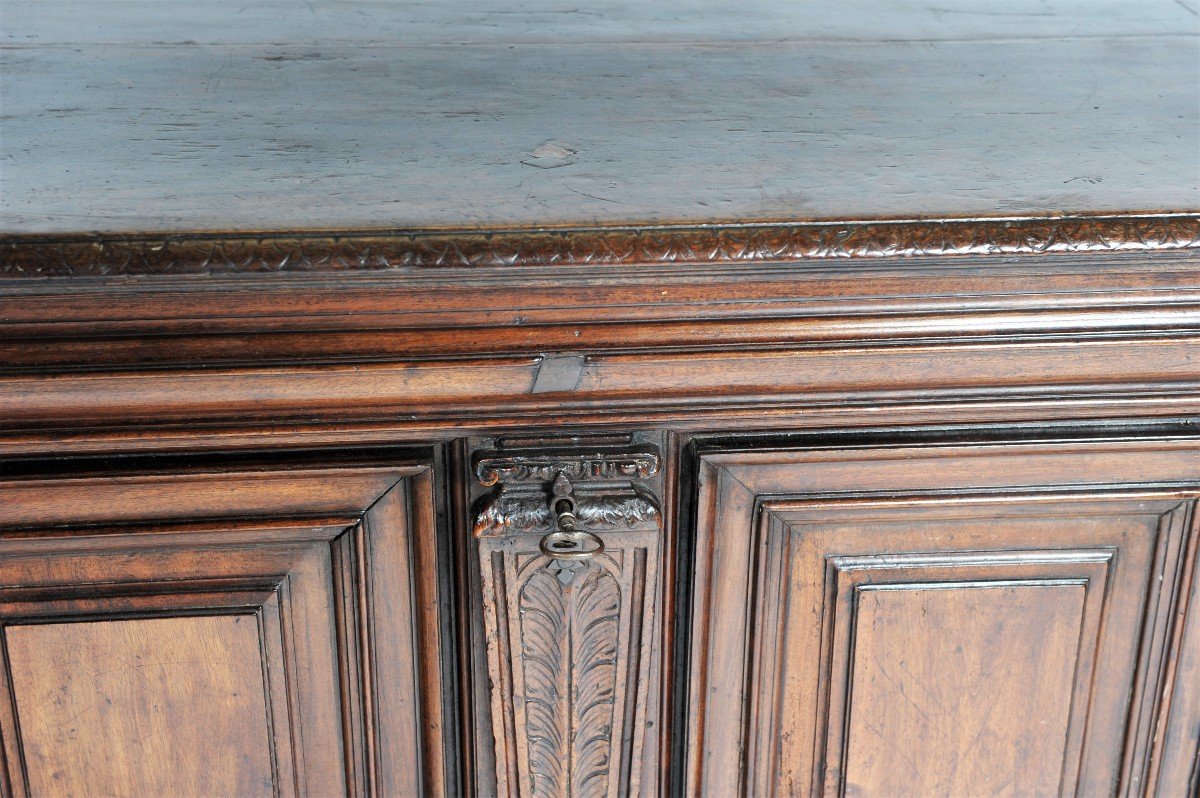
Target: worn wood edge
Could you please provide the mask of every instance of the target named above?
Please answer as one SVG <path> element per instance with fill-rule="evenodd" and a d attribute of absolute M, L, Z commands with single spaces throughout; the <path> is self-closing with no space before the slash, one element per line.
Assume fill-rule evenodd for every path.
<path fill-rule="evenodd" d="M 594 431 L 663 428 L 682 434 L 708 434 L 718 429 L 737 434 L 799 433 L 834 429 L 854 430 L 938 428 L 1003 424 L 1060 428 L 1069 425 L 1118 431 L 1127 427 L 1194 426 L 1200 410 L 1195 391 L 1132 392 L 1125 395 L 1023 398 L 989 401 L 976 398 L 959 401 L 899 402 L 814 407 L 793 403 L 697 411 L 681 420 L 678 414 L 596 414 L 565 419 L 571 430 L 590 428 Z M 536 432 L 561 433 L 562 427 L 549 425 L 545 414 L 517 419 L 492 417 L 474 418 L 455 424 L 440 420 L 386 419 L 316 420 L 305 423 L 253 424 L 203 421 L 185 424 L 167 422 L 119 426 L 88 425 L 74 429 L 14 429 L 0 431 L 0 456 L 20 464 L 28 458 L 100 456 L 112 454 L 180 454 L 200 448 L 232 452 L 301 449 L 314 446 L 370 446 L 387 444 L 401 437 L 416 443 L 438 444 L 470 436 Z"/>
<path fill-rule="evenodd" d="M 312 231 L 308 232 L 183 232 L 167 235 L 120 234 L 0 235 L 0 279 L 38 277 L 381 271 L 407 269 L 583 265 L 756 263 L 820 259 L 1101 252 L 1169 251 L 1200 248 L 1200 211 L 913 219 L 778 221 L 698 224 L 466 229 Z"/>
<path fill-rule="evenodd" d="M 147 370 L 418 362 L 517 357 L 541 360 L 548 357 L 862 346 L 990 340 L 1007 344 L 1055 339 L 1144 338 L 1193 333 L 1200 328 L 1200 249 L 1153 252 L 895 258 L 711 265 L 550 266 L 532 269 L 454 268 L 373 272 L 111 277 L 0 280 L 0 375 Z"/>
<path fill-rule="evenodd" d="M 669 428 L 677 430 L 776 430 L 889 425 L 928 425 L 1121 419 L 1200 418 L 1199 384 L 1193 381 L 1110 386 L 1046 386 L 1039 388 L 885 392 L 827 393 L 817 397 L 795 392 L 778 397 L 749 392 L 724 402 L 671 402 L 649 407 L 641 396 L 621 401 L 574 403 L 568 408 L 510 402 L 490 402 L 441 410 L 432 407 L 392 406 L 356 407 L 352 413 L 333 413 L 312 408 L 290 407 L 283 411 L 234 414 L 164 408 L 159 413 L 138 413 L 113 392 L 100 392 L 86 417 L 58 415 L 8 421 L 0 426 L 0 454 L 56 450 L 105 451 L 107 445 L 121 451 L 204 445 L 222 448 L 256 447 L 264 442 L 327 446 L 387 444 L 401 435 L 415 443 L 443 441 L 463 434 L 501 434 L 519 431 L 553 431 L 569 424 L 571 428 Z M 106 401 L 113 405 L 106 413 L 95 408 Z"/>

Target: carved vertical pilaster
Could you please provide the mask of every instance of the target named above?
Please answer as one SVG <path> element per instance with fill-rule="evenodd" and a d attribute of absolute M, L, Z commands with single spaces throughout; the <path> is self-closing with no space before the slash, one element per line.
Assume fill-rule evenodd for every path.
<path fill-rule="evenodd" d="M 483 452 L 474 457 L 475 473 L 481 484 L 496 486 L 475 504 L 474 529 L 479 548 L 493 733 L 496 747 L 498 795 L 567 798 L 636 795 L 641 793 L 641 765 L 652 664 L 650 636 L 655 628 L 655 603 L 661 535 L 660 511 L 652 490 L 660 460 L 652 449 L 527 452 Z M 552 483 L 561 475 L 571 480 L 580 527 L 603 539 L 604 551 L 586 559 L 566 560 L 549 557 L 538 548 L 542 537 L 556 529 L 550 502 Z"/>

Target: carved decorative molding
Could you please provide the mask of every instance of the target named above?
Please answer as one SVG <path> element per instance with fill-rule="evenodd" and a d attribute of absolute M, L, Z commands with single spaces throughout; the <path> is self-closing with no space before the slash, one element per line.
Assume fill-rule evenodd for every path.
<path fill-rule="evenodd" d="M 421 268 L 762 262 L 834 258 L 868 258 L 934 255 L 971 255 L 1170 250 L 1200 248 L 1200 213 L 1185 213 L 779 223 L 734 223 L 686 226 L 638 226 L 571 229 L 339 232 L 260 234 L 224 233 L 135 236 L 110 235 L 10 236 L 0 238 L 0 277 L 375 271 Z"/>
<path fill-rule="evenodd" d="M 494 452 L 484 453 L 475 460 L 475 474 L 483 485 L 494 485 L 498 483 L 545 482 L 552 481 L 560 473 L 575 481 L 588 480 L 647 478 L 657 474 L 659 461 L 656 453 L 650 449 L 624 449 L 612 451 L 564 452 L 560 453 Z"/>
<path fill-rule="evenodd" d="M 613 447 L 569 452 L 559 450 L 479 453 L 473 462 L 480 484 L 495 486 L 477 502 L 474 522 L 479 548 L 493 731 L 498 762 L 513 763 L 496 774 L 498 795 L 574 798 L 639 794 L 648 697 L 653 692 L 650 635 L 654 629 L 661 522 L 657 499 L 640 477 L 658 474 L 659 458 L 652 448 Z M 540 544 L 544 536 L 561 529 L 565 513 L 580 530 L 603 537 L 603 548 L 580 559 L 558 559 Z M 573 503 L 570 514 L 554 505 L 566 496 Z"/>
<path fill-rule="evenodd" d="M 474 533 L 477 537 L 495 536 L 510 533 L 545 535 L 554 529 L 554 520 L 544 497 L 537 495 L 502 492 L 492 494 L 478 505 L 475 518 Z M 578 515 L 580 521 L 585 527 L 599 532 L 634 528 L 648 524 L 658 525 L 659 511 L 651 496 L 636 489 L 626 493 L 593 497 L 579 508 Z"/>
<path fill-rule="evenodd" d="M 548 486 L 558 478 L 566 478 L 582 487 L 585 498 L 575 510 L 585 528 L 599 532 L 659 525 L 659 511 L 655 497 L 638 481 L 657 476 L 660 457 L 652 447 L 609 447 L 580 450 L 500 450 L 479 452 L 473 459 L 475 476 L 483 486 L 499 486 L 476 503 L 473 533 L 478 537 L 502 535 L 507 533 L 546 534 L 555 528 L 548 500 Z"/>

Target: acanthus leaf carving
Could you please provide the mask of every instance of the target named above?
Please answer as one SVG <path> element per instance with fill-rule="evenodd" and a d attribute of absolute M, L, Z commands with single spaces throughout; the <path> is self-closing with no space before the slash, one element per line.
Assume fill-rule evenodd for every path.
<path fill-rule="evenodd" d="M 550 510 L 543 497 L 537 495 L 513 494 L 500 490 L 486 497 L 477 504 L 473 529 L 475 537 L 496 536 L 506 534 L 539 533 L 544 534 L 552 529 L 552 522 Z"/>
<path fill-rule="evenodd" d="M 510 534 L 544 534 L 554 529 L 553 518 L 543 495 L 499 490 L 487 496 L 477 505 L 473 529 L 475 536 L 480 537 Z M 584 526 L 597 532 L 659 525 L 659 510 L 652 497 L 642 492 L 634 491 L 626 494 L 591 496 L 580 505 L 577 513 L 579 520 Z"/>
<path fill-rule="evenodd" d="M 548 798 L 598 796 L 607 794 L 616 694 L 617 641 L 621 607 L 620 592 L 615 578 L 603 568 L 589 567 L 585 576 L 565 584 L 553 576 L 549 568 L 538 569 L 524 585 L 520 592 L 521 658 L 524 669 L 527 736 L 533 795 Z"/>
<path fill-rule="evenodd" d="M 651 495 L 635 487 L 633 496 L 606 496 L 588 502 L 580 506 L 578 513 L 581 523 L 590 528 L 598 530 L 626 528 L 633 528 L 645 524 L 657 526 L 660 521 L 658 507 Z"/>
<path fill-rule="evenodd" d="M 657 702 L 656 657 L 648 643 L 655 624 L 662 519 L 656 497 L 640 476 L 658 474 L 658 454 L 648 447 L 580 450 L 574 458 L 563 450 L 484 452 L 474 460 L 480 483 L 493 486 L 475 504 L 474 532 L 479 547 L 492 719 L 497 761 L 516 762 L 515 769 L 497 771 L 499 796 L 536 796 L 540 798 L 611 798 L 640 792 L 646 721 Z M 584 559 L 562 559 L 542 544 L 544 534 L 562 531 L 563 510 L 554 509 L 566 498 L 571 520 L 579 529 L 603 538 L 604 545 Z"/>

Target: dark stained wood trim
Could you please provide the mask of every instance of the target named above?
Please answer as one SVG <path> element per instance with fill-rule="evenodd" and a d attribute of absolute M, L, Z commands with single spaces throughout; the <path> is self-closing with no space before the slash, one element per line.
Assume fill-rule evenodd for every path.
<path fill-rule="evenodd" d="M 579 266 L 415 270 L 370 274 L 270 274 L 192 277 L 153 276 L 0 281 L 0 371 L 6 374 L 152 368 L 348 363 L 477 356 L 722 350 L 899 343 L 903 341 L 1068 336 L 1176 334 L 1200 326 L 1200 260 L 1195 249 L 1180 252 L 900 258 L 756 264 Z"/>
<path fill-rule="evenodd" d="M 1199 415 L 1200 251 L 1179 251 L 940 256 L 764 263 L 452 268 L 352 274 L 265 274 L 0 280 L 0 453 L 143 451 L 203 447 L 349 445 L 594 425 L 703 431 L 1188 417 Z M 559 357 L 583 365 L 577 381 L 535 393 L 543 362 Z"/>
<path fill-rule="evenodd" d="M 1171 391 L 1101 395 L 1019 397 L 996 400 L 915 399 L 892 403 L 866 401 L 815 406 L 798 401 L 763 406 L 750 404 L 659 412 L 597 412 L 567 416 L 542 412 L 519 418 L 492 417 L 476 413 L 454 420 L 415 418 L 404 414 L 364 420 L 322 421 L 307 420 L 293 423 L 215 423 L 199 420 L 186 423 L 130 423 L 108 426 L 83 423 L 70 428 L 16 429 L 0 432 L 0 457 L 61 456 L 118 453 L 187 452 L 197 450 L 255 451 L 266 445 L 283 449 L 322 446 L 385 445 L 400 440 L 415 442 L 443 442 L 465 435 L 559 432 L 563 429 L 602 428 L 641 429 L 656 426 L 684 432 L 710 432 L 716 429 L 740 433 L 841 429 L 868 430 L 880 428 L 939 427 L 979 424 L 1057 425 L 1082 422 L 1120 431 L 1127 424 L 1174 428 L 1181 424 L 1191 425 L 1200 414 L 1200 401 L 1194 388 Z"/>
<path fill-rule="evenodd" d="M 331 231 L 239 233 L 182 233 L 171 235 L 7 235 L 0 238 L 0 278 L 24 277 L 370 271 L 419 268 L 552 266 L 566 264 L 707 264 L 934 255 L 977 255 L 1178 250 L 1200 248 L 1200 212 L 1177 212 L 1014 217 L 823 221 L 502 229 Z"/>
<path fill-rule="evenodd" d="M 474 426 L 586 423 L 692 423 L 741 410 L 763 422 L 770 413 L 857 409 L 877 412 L 897 405 L 956 406 L 997 402 L 1122 402 L 1141 399 L 1171 400 L 1170 414 L 1190 412 L 1200 373 L 1193 362 L 1200 338 L 1194 332 L 1163 336 L 1075 338 L 962 343 L 923 343 L 873 347 L 793 348 L 765 351 L 598 354 L 588 357 L 578 389 L 533 394 L 540 357 L 522 356 L 500 359 L 444 360 L 281 368 L 212 369 L 20 376 L 0 379 L 1 430 L 5 432 L 107 428 L 238 423 L 266 425 L 377 421 L 412 422 L 446 430 Z"/>

